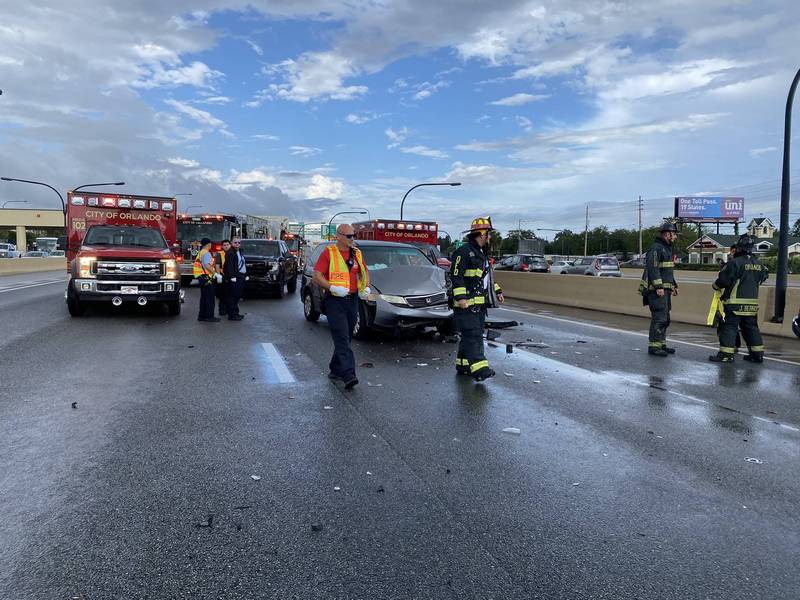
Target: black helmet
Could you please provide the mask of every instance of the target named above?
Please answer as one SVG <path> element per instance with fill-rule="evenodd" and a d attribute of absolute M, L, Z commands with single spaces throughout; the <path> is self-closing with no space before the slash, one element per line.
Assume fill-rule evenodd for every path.
<path fill-rule="evenodd" d="M 793 319 L 792 324 L 792 330 L 797 337 L 800 338 L 800 314 Z"/>
<path fill-rule="evenodd" d="M 672 232 L 677 234 L 678 232 L 677 227 L 674 222 L 666 221 L 660 227 L 660 233 L 667 232 Z"/>
<path fill-rule="evenodd" d="M 736 243 L 736 247 L 738 251 L 746 253 L 751 253 L 755 244 L 755 240 L 751 236 L 747 234 L 742 234 Z"/>

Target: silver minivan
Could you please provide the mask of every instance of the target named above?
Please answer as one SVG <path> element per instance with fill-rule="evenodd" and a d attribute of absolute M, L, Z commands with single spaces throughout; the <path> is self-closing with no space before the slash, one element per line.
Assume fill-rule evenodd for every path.
<path fill-rule="evenodd" d="M 565 268 L 563 272 L 569 274 L 575 274 L 605 277 L 622 277 L 622 273 L 620 269 L 618 260 L 614 257 L 588 256 L 590 257 L 581 257 L 575 260 L 572 266 Z"/>

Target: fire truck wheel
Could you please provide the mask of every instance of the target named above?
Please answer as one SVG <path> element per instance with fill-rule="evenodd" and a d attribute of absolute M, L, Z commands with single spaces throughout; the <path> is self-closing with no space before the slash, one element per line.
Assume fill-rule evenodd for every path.
<path fill-rule="evenodd" d="M 180 315 L 181 311 L 181 300 L 177 300 L 173 302 L 168 302 L 166 303 L 168 310 L 169 316 L 176 316 Z"/>
<path fill-rule="evenodd" d="M 85 307 L 75 295 L 70 288 L 70 291 L 68 291 L 67 300 L 67 305 L 69 314 L 73 317 L 79 317 L 84 316 L 85 312 Z"/>
<path fill-rule="evenodd" d="M 298 277 L 296 272 L 295 275 L 289 280 L 287 284 L 287 288 L 286 288 L 288 293 L 293 294 L 296 292 L 297 286 L 297 281 Z"/>

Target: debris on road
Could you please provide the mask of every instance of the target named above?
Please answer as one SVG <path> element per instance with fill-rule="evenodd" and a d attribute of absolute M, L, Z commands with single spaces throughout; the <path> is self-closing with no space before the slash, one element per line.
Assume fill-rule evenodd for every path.
<path fill-rule="evenodd" d="M 514 377 L 514 374 L 509 372 L 504 372 L 503 374 L 508 377 Z"/>
<path fill-rule="evenodd" d="M 521 431 L 519 428 L 511 427 L 507 427 L 502 430 L 502 432 L 516 435 L 520 435 Z"/>
<path fill-rule="evenodd" d="M 332 406 L 326 405 L 322 408 L 325 410 L 332 410 L 333 408 Z"/>
<path fill-rule="evenodd" d="M 427 367 L 428 365 L 428 363 L 417 363 L 416 366 L 419 367 Z"/>
<path fill-rule="evenodd" d="M 191 349 L 196 347 L 193 345 L 189 345 L 188 344 L 187 348 Z"/>
<path fill-rule="evenodd" d="M 199 523 L 195 523 L 195 527 L 200 528 L 211 528 L 213 525 L 214 514 L 209 514 L 204 522 Z"/>
<path fill-rule="evenodd" d="M 539 380 L 533 380 L 533 383 L 535 384 L 539 384 L 542 382 Z"/>
<path fill-rule="evenodd" d="M 363 363 L 358 366 L 365 368 L 374 368 L 374 363 L 370 362 L 365 362 Z"/>
<path fill-rule="evenodd" d="M 490 329 L 487 329 L 486 334 L 486 339 L 490 341 L 492 341 L 496 340 L 500 337 L 500 333 L 497 332 Z"/>
<path fill-rule="evenodd" d="M 382 485 L 377 488 L 377 493 L 384 493 L 385 491 L 383 486 Z"/>
<path fill-rule="evenodd" d="M 384 385 L 381 383 L 377 383 L 373 384 L 373 383 L 368 381 L 367 384 L 370 387 L 381 387 Z"/>
<path fill-rule="evenodd" d="M 573 482 L 572 485 L 574 487 L 576 487 L 580 485 L 580 482 Z"/>
<path fill-rule="evenodd" d="M 583 340 L 577 340 L 577 343 L 580 344 L 584 344 L 588 343 L 587 341 Z"/>
<path fill-rule="evenodd" d="M 342 489 L 338 486 L 334 486 L 333 490 L 335 491 L 339 491 Z"/>
<path fill-rule="evenodd" d="M 71 408 L 73 409 L 77 409 L 78 405 L 77 407 L 77 402 L 72 402 L 71 404 Z"/>
<path fill-rule="evenodd" d="M 511 344 L 506 344 L 506 353 L 509 354 L 513 353 L 513 345 Z"/>
<path fill-rule="evenodd" d="M 529 338 L 527 341 L 519 341 L 514 343 L 517 347 L 526 348 L 533 348 L 542 349 L 549 348 L 549 345 L 541 342 L 533 342 L 533 340 Z"/>
<path fill-rule="evenodd" d="M 261 476 L 255 475 L 250 475 L 251 479 L 255 481 L 259 481 L 261 480 Z"/>
<path fill-rule="evenodd" d="M 744 460 L 747 462 L 757 464 L 764 464 L 763 461 L 757 458 L 751 457 L 746 457 Z"/>
<path fill-rule="evenodd" d="M 373 474 L 369 471 L 366 471 L 366 475 L 370 476 Z"/>
<path fill-rule="evenodd" d="M 498 344 L 494 342 L 488 341 L 487 344 L 490 347 L 496 348 L 500 346 Z"/>
<path fill-rule="evenodd" d="M 312 531 L 317 532 L 322 531 L 323 527 L 321 524 L 317 523 L 312 523 L 311 526 Z"/>

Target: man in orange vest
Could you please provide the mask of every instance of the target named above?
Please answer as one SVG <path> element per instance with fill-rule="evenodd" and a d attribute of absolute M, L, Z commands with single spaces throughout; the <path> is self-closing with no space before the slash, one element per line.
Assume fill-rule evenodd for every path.
<path fill-rule="evenodd" d="M 329 378 L 343 380 L 347 389 L 352 389 L 358 382 L 355 371 L 355 358 L 350 345 L 359 310 L 359 297 L 366 298 L 370 293 L 368 272 L 360 251 L 355 247 L 353 226 L 343 223 L 337 229 L 336 244 L 328 246 L 326 251 L 323 251 L 314 268 L 313 281 L 327 292 L 323 301 L 323 311 L 327 318 L 334 344 L 334 353 L 329 365 L 330 370 Z"/>
<path fill-rule="evenodd" d="M 215 281 L 219 282 L 222 278 L 216 271 L 214 256 L 210 251 L 212 243 L 209 238 L 203 238 L 200 243 L 201 248 L 197 255 L 193 264 L 193 277 L 199 281 L 201 295 L 199 308 L 198 321 L 205 322 L 218 322 L 221 320 L 214 316 L 215 307 L 214 296 L 215 298 L 214 285 Z"/>

